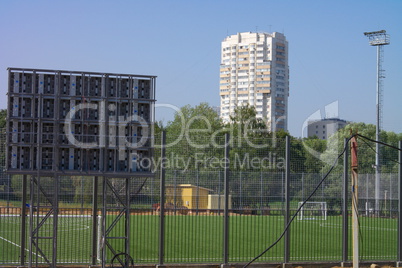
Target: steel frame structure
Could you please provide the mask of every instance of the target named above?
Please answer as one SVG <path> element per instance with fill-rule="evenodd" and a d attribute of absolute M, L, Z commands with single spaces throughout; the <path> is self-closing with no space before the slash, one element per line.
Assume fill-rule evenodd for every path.
<path fill-rule="evenodd" d="M 26 265 L 24 246 L 28 244 L 28 267 L 37 266 L 43 262 L 52 267 L 57 266 L 57 244 L 59 189 L 60 177 L 77 175 L 94 177 L 93 201 L 93 239 L 96 239 L 98 210 L 97 201 L 99 176 L 103 179 L 102 193 L 105 198 L 111 192 L 114 200 L 118 201 L 115 206 L 111 206 L 104 197 L 102 209 L 102 240 L 104 245 L 102 253 L 102 268 L 107 264 L 106 250 L 110 250 L 114 255 L 118 253 L 112 241 L 123 240 L 125 253 L 129 253 L 129 207 L 130 195 L 128 186 L 131 179 L 153 176 L 150 167 L 145 168 L 139 164 L 141 160 L 153 156 L 153 139 L 152 126 L 154 121 L 155 85 L 156 76 L 40 69 L 8 68 L 9 76 L 7 129 L 6 148 L 7 152 L 6 163 L 7 172 L 11 175 L 23 174 L 22 213 L 27 214 L 26 204 L 29 196 L 29 242 L 25 241 L 25 216 L 22 224 L 21 265 Z M 121 237 L 113 237 L 112 230 L 122 218 L 125 222 L 125 235 Z M 126 190 L 122 193 L 117 192 L 111 181 L 124 180 Z M 46 177 L 51 179 L 53 187 L 49 189 L 42 188 L 41 179 Z M 108 212 L 118 210 L 118 216 L 111 223 L 106 220 Z M 92 248 L 92 265 L 97 262 L 96 249 Z M 52 226 L 51 232 L 43 228 L 46 222 Z"/>

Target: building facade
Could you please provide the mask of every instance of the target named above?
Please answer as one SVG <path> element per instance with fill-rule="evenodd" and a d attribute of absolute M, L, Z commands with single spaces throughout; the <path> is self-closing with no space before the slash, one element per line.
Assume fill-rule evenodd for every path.
<path fill-rule="evenodd" d="M 262 118 L 266 122 L 268 130 L 273 131 L 281 129 L 287 130 L 288 114 L 289 78 L 288 55 L 288 43 L 284 35 L 278 32 L 270 33 L 261 33 L 246 32 L 228 36 L 222 41 L 221 48 L 220 83 L 220 115 L 224 122 L 230 122 L 230 115 L 232 115 L 237 107 L 245 105 L 255 106 L 258 118 Z"/>
<path fill-rule="evenodd" d="M 327 139 L 334 134 L 340 129 L 345 127 L 348 123 L 347 121 L 341 119 L 335 118 L 327 118 L 323 119 L 314 121 L 309 121 L 308 124 L 307 131 L 308 137 L 312 137 L 316 136 L 320 139 L 325 140 Z"/>

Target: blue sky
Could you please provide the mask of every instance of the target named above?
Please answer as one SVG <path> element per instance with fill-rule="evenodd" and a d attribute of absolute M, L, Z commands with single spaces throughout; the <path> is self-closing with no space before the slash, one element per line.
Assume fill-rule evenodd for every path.
<path fill-rule="evenodd" d="M 370 46 L 363 32 L 386 29 L 391 37 L 391 44 L 385 47 L 383 68 L 387 71 L 384 86 L 383 129 L 402 134 L 402 17 L 402 1 L 392 0 L 326 1 L 322 0 L 284 1 L 259 0 L 241 1 L 236 0 L 170 1 L 101 1 L 16 1 L 1 0 L 0 5 L 0 109 L 7 108 L 7 67 L 38 68 L 157 75 L 157 103 L 174 105 L 179 107 L 189 104 L 193 106 L 205 101 L 214 106 L 219 105 L 219 82 L 220 42 L 228 35 L 246 31 L 284 32 L 289 42 L 290 90 L 289 107 L 289 131 L 294 136 L 301 136 L 303 123 L 313 113 L 336 101 L 340 118 L 358 122 L 375 123 L 376 113 L 376 48 Z M 156 120 L 172 120 L 172 113 L 166 109 L 157 109 Z"/>

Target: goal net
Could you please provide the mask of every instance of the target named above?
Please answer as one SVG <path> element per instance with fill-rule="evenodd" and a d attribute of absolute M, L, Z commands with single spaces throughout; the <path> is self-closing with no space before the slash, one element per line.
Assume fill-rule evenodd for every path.
<path fill-rule="evenodd" d="M 298 214 L 298 219 L 301 220 L 327 220 L 327 203 L 325 202 L 307 202 L 301 207 L 303 203 L 304 202 L 299 202 L 297 207 L 301 209 L 300 210 Z"/>

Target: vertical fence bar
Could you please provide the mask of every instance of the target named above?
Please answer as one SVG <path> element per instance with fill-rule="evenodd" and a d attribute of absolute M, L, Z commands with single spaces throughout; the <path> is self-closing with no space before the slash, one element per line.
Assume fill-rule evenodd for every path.
<path fill-rule="evenodd" d="M 60 178 L 59 176 L 55 176 L 54 180 L 55 180 L 54 198 L 53 202 L 54 202 L 52 205 L 54 210 L 53 213 L 53 248 L 52 263 L 52 267 L 56 268 L 57 264 L 57 245 L 58 237 L 57 235 L 58 229 L 59 199 Z"/>
<path fill-rule="evenodd" d="M 126 205 L 125 220 L 125 233 L 126 237 L 125 244 L 125 252 L 126 254 L 130 254 L 130 191 L 129 184 L 130 178 L 125 178 L 125 185 L 126 189 L 125 193 L 126 201 L 125 207 Z M 127 265 L 127 263 L 124 264 Z"/>
<path fill-rule="evenodd" d="M 229 166 L 229 158 L 230 148 L 229 143 L 230 137 L 229 133 L 225 133 L 225 152 L 224 159 L 225 157 L 224 172 L 224 221 L 223 232 L 223 263 L 228 265 L 229 261 L 229 180 L 230 176 L 229 171 L 230 171 Z"/>
<path fill-rule="evenodd" d="M 22 194 L 21 215 L 21 237 L 20 258 L 20 265 L 23 266 L 25 265 L 25 261 L 26 237 L 26 210 L 27 190 L 27 175 L 23 175 L 22 188 Z"/>
<path fill-rule="evenodd" d="M 106 243 L 105 245 L 106 239 L 106 232 L 107 212 L 106 208 L 107 204 L 107 185 L 106 181 L 107 179 L 104 175 L 102 178 L 102 216 L 101 231 L 101 235 L 102 239 L 101 240 L 101 267 L 104 268 L 106 267 L 106 262 L 107 258 L 106 253 Z"/>
<path fill-rule="evenodd" d="M 197 188 L 196 189 L 196 214 L 198 217 L 199 211 L 199 176 L 200 170 L 199 172 L 199 167 L 197 167 L 196 184 Z"/>
<path fill-rule="evenodd" d="M 97 256 L 97 249 L 98 247 L 97 242 L 98 244 L 97 237 L 98 239 L 97 232 L 97 215 L 98 205 L 97 201 L 98 193 L 98 178 L 99 177 L 95 176 L 93 182 L 93 198 L 92 219 L 92 257 L 91 261 L 92 265 L 96 265 L 97 258 L 101 256 Z"/>
<path fill-rule="evenodd" d="M 399 163 L 398 174 L 398 221 L 398 240 L 397 238 L 398 244 L 398 261 L 397 265 L 399 268 L 402 263 L 402 141 L 399 141 L 399 149 L 398 159 Z"/>
<path fill-rule="evenodd" d="M 285 204 L 284 223 L 285 229 L 287 226 L 289 221 L 290 215 L 290 182 L 290 136 L 286 136 L 286 153 L 285 158 L 286 156 L 285 177 L 285 185 L 284 189 L 285 193 Z M 290 260 L 290 226 L 286 231 L 285 235 L 284 248 L 284 263 L 288 263 Z"/>
<path fill-rule="evenodd" d="M 34 178 L 31 174 L 30 179 L 30 197 L 29 216 L 29 236 L 28 263 L 28 268 L 32 268 L 33 259 L 32 257 L 33 249 L 33 245 L 34 239 L 32 233 L 33 235 L 33 219 L 34 221 L 33 215 L 34 195 Z"/>
<path fill-rule="evenodd" d="M 166 158 L 165 160 L 166 154 L 166 132 L 162 130 L 161 141 L 161 156 L 160 179 L 160 202 L 159 231 L 159 265 L 163 265 L 164 261 L 164 251 L 165 231 L 165 210 L 164 206 L 165 202 L 165 164 Z"/>
<path fill-rule="evenodd" d="M 343 194 L 342 215 L 343 219 L 342 230 L 342 262 L 347 262 L 348 260 L 348 197 L 349 185 L 348 187 L 349 174 L 348 170 L 349 170 L 348 162 L 349 154 L 348 141 L 346 138 L 344 141 L 344 166 L 343 187 Z"/>

